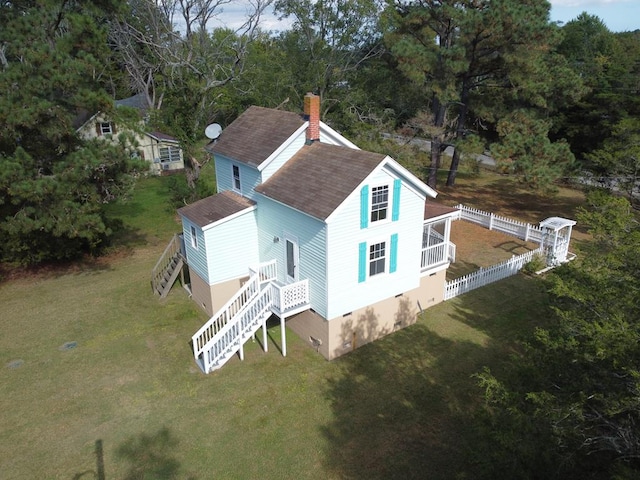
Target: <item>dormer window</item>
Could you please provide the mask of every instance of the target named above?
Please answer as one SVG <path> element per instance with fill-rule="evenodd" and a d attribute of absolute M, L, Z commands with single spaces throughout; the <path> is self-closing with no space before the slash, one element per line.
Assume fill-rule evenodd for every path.
<path fill-rule="evenodd" d="M 388 215 L 387 215 L 389 203 L 389 189 L 388 185 L 372 187 L 372 193 L 371 210 L 370 219 L 371 223 L 379 221 L 386 220 Z"/>

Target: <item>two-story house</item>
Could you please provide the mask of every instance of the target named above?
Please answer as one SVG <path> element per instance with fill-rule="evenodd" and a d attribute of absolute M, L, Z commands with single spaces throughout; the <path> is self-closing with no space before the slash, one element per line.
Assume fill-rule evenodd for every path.
<path fill-rule="evenodd" d="M 252 106 L 223 131 L 217 142 L 208 147 L 214 156 L 218 193 L 178 210 L 183 225 L 184 255 L 188 268 L 192 297 L 212 318 L 194 336 L 194 356 L 205 372 L 219 367 L 235 351 L 262 326 L 273 312 L 288 326 L 329 360 L 414 322 L 419 311 L 442 301 L 446 270 L 453 250 L 448 238 L 453 210 L 430 202 L 437 193 L 387 155 L 363 151 L 320 120 L 319 96 L 306 94 L 304 115 Z"/>

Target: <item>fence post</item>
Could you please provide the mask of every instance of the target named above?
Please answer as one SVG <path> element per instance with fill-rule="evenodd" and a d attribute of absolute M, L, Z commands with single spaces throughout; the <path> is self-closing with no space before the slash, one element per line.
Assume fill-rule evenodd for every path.
<path fill-rule="evenodd" d="M 528 222 L 526 225 L 524 240 L 524 241 L 528 241 L 530 225 Z"/>
<path fill-rule="evenodd" d="M 493 228 L 494 213 L 490 213 L 489 226 L 489 230 L 492 230 Z"/>

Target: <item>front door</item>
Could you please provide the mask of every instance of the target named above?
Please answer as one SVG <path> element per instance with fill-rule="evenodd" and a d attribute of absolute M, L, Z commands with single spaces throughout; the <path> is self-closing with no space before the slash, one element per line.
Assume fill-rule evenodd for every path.
<path fill-rule="evenodd" d="M 299 276 L 298 272 L 299 268 L 299 253 L 297 239 L 294 237 L 286 235 L 285 238 L 285 247 L 286 279 L 288 283 L 297 282 Z"/>

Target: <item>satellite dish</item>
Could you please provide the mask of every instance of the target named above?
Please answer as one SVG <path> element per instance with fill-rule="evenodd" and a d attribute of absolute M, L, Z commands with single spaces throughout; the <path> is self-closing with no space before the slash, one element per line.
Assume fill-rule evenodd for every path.
<path fill-rule="evenodd" d="M 217 139 L 220 135 L 222 131 L 222 127 L 219 124 L 215 123 L 207 126 L 205 130 L 205 136 L 210 139 L 213 140 Z"/>

